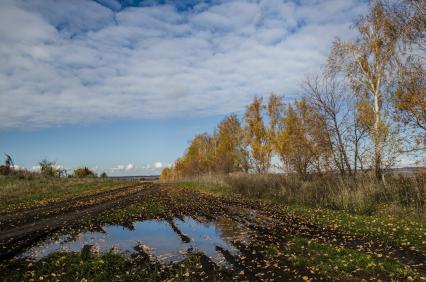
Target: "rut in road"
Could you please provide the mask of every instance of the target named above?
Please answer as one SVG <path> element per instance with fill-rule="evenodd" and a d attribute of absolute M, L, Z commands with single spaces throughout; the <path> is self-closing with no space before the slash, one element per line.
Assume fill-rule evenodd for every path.
<path fill-rule="evenodd" d="M 27 220 L 22 220 L 26 224 L 20 224 L 12 226 L 8 229 L 4 229 L 0 231 L 0 260 L 12 257 L 25 248 L 45 237 L 50 233 L 60 228 L 71 224 L 76 221 L 82 220 L 100 212 L 113 208 L 138 201 L 141 196 L 156 189 L 158 185 L 151 183 L 144 185 L 138 189 L 140 191 L 129 193 L 121 193 L 124 189 L 120 189 L 119 193 L 102 193 L 102 196 L 111 195 L 114 197 L 108 197 L 108 201 L 103 201 L 99 204 L 94 204 L 83 207 L 77 207 L 70 205 L 59 213 L 51 213 L 49 216 L 31 223 L 27 223 Z M 95 195 L 94 199 L 103 199 L 99 195 Z M 94 198 L 86 197 L 87 200 L 92 200 Z"/>
<path fill-rule="evenodd" d="M 98 204 L 113 198 L 121 197 L 124 195 L 132 193 L 136 193 L 146 188 L 146 186 L 153 185 L 152 183 L 146 183 L 143 185 L 135 185 L 135 184 L 123 186 L 110 190 L 88 195 L 80 196 L 69 199 L 56 202 L 41 206 L 23 210 L 12 213 L 0 214 L 0 231 L 10 229 L 11 226 L 16 226 L 31 222 L 32 223 L 43 218 L 52 216 L 53 215 L 66 212 L 67 210 L 76 209 L 76 208 Z"/>

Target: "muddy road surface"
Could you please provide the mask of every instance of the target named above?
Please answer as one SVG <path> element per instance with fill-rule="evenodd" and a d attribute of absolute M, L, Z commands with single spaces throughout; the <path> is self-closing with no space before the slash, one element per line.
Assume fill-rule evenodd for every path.
<path fill-rule="evenodd" d="M 53 261 L 68 260 L 67 254 L 78 256 L 80 265 L 90 261 L 92 266 L 99 260 L 105 265 L 95 271 L 106 271 L 112 280 L 123 281 L 146 280 L 196 280 L 218 281 L 227 280 L 250 281 L 300 281 L 333 280 L 358 281 L 363 280 L 421 280 L 426 276 L 425 253 L 414 249 L 398 247 L 388 242 L 337 231 L 295 216 L 278 205 L 235 197 L 226 197 L 197 192 L 189 189 L 177 188 L 171 184 L 145 182 L 134 185 L 12 214 L 0 215 L 0 248 L 1 270 L 9 280 L 36 280 L 69 281 L 86 279 L 83 272 L 70 270 L 63 264 L 58 272 L 44 273 L 45 265 Z M 107 270 L 108 259 L 115 255 L 124 257 L 113 267 Z M 111 255 L 103 257 L 104 252 Z"/>

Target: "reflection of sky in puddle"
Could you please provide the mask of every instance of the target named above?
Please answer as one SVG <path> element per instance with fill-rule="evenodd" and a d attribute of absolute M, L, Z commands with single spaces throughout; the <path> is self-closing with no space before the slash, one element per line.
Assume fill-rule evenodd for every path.
<path fill-rule="evenodd" d="M 188 243 L 184 243 L 168 222 L 163 220 L 150 220 L 135 222 L 133 230 L 117 225 L 103 227 L 105 232 L 90 232 L 82 233 L 73 239 L 68 236 L 61 236 L 55 241 L 48 241 L 27 251 L 23 256 L 35 258 L 40 258 L 56 251 L 69 251 L 76 252 L 80 251 L 85 244 L 98 245 L 101 251 L 108 251 L 113 247 L 117 248 L 121 251 L 129 253 L 135 252 L 134 248 L 141 243 L 147 245 L 157 257 L 161 261 L 165 263 L 182 260 L 188 248 L 192 248 L 197 251 L 201 251 L 217 263 L 222 264 L 224 260 L 223 256 L 216 250 L 216 246 L 219 246 L 233 254 L 239 253 L 228 241 L 235 239 L 241 240 L 245 233 L 244 229 L 237 223 L 228 219 L 222 218 L 214 222 L 207 222 L 201 223 L 189 217 L 185 217 L 184 220 L 175 219 L 174 223 L 180 231 L 192 240 Z"/>

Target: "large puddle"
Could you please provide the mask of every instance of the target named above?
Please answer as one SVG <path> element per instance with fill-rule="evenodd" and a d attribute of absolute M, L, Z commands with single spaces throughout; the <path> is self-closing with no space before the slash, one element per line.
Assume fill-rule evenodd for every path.
<path fill-rule="evenodd" d="M 142 244 L 147 245 L 160 262 L 167 263 L 179 261 L 185 258 L 188 249 L 202 252 L 212 259 L 215 263 L 224 264 L 224 257 L 217 249 L 219 246 L 234 255 L 239 255 L 238 250 L 232 245 L 231 240 L 245 241 L 247 237 L 247 231 L 241 224 L 226 218 L 220 218 L 215 221 L 195 220 L 190 217 L 184 217 L 183 220 L 177 219 L 172 221 L 158 220 L 148 220 L 136 222 L 132 225 L 135 227 L 130 229 L 122 226 L 116 225 L 105 226 L 102 232 L 85 232 L 73 237 L 67 236 L 61 236 L 55 240 L 49 240 L 28 250 L 23 256 L 35 259 L 38 259 L 57 251 L 80 252 L 84 245 L 97 245 L 103 253 L 113 248 L 129 254 L 136 252 L 135 247 Z"/>

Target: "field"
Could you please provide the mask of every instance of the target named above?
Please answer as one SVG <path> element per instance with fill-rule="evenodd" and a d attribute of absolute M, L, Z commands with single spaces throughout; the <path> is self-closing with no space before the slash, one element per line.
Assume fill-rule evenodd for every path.
<path fill-rule="evenodd" d="M 1 272 L 3 281 L 105 281 L 166 280 L 183 281 L 212 280 L 271 281 L 309 281 L 326 280 L 330 281 L 393 280 L 426 281 L 426 222 L 420 217 L 410 217 L 358 214 L 342 210 L 333 210 L 319 207 L 309 208 L 303 205 L 287 204 L 267 198 L 257 199 L 236 193 L 222 186 L 206 185 L 200 182 L 151 182 L 98 180 L 78 180 L 58 179 L 53 181 L 38 179 L 12 179 L 1 179 L 2 195 L 0 221 Z"/>
<path fill-rule="evenodd" d="M 88 195 L 105 191 L 121 186 L 129 185 L 129 182 L 123 181 L 108 181 L 97 178 L 87 178 L 83 179 L 69 178 L 41 178 L 43 177 L 25 178 L 0 176 L 0 209 L 2 213 L 7 213 L 53 203 L 63 201 L 75 197 Z"/>

